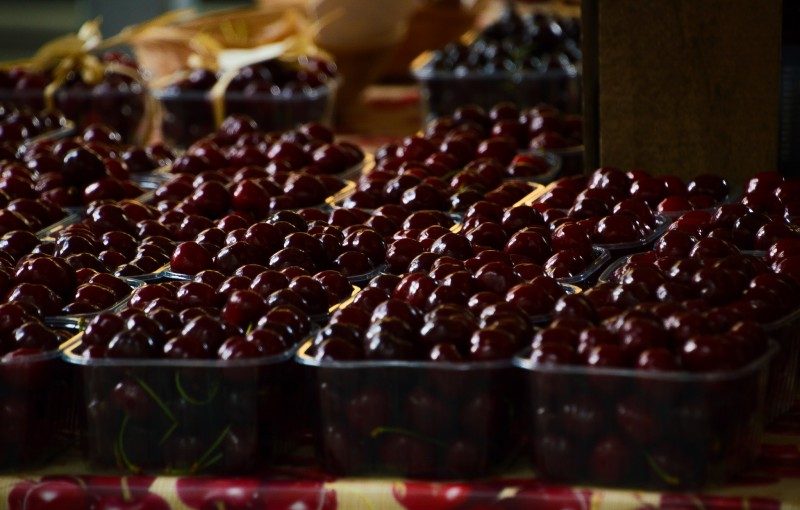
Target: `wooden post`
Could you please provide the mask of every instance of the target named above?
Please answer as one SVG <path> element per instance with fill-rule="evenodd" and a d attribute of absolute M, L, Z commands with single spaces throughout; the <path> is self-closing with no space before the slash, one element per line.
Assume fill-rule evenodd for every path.
<path fill-rule="evenodd" d="M 776 169 L 778 158 L 781 28 L 781 0 L 584 0 L 583 7 L 592 17 L 585 22 L 596 22 L 596 32 L 587 25 L 585 32 L 598 38 L 595 52 L 588 48 L 587 56 L 597 59 L 584 67 L 589 83 L 586 90 L 587 136 L 596 136 L 598 164 L 691 176 L 703 172 L 717 172 L 737 181 L 757 171 Z M 597 84 L 596 97 L 592 97 L 592 79 Z"/>

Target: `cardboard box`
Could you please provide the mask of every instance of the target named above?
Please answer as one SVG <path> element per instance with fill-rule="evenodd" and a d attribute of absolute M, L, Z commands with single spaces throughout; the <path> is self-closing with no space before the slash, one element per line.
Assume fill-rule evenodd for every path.
<path fill-rule="evenodd" d="M 585 107 L 587 118 L 587 140 L 596 140 L 587 150 L 587 169 L 602 165 L 636 168 L 688 176 L 704 172 L 720 172 L 736 182 L 757 171 L 777 169 L 779 130 L 781 29 L 781 0 L 583 0 L 585 64 Z"/>

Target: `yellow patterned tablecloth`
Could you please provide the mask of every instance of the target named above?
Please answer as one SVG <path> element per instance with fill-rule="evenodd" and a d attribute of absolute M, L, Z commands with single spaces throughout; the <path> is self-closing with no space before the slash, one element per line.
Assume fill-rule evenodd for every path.
<path fill-rule="evenodd" d="M 800 407 L 771 426 L 763 445 L 761 456 L 753 468 L 730 484 L 696 493 L 678 493 L 555 485 L 536 479 L 528 473 L 478 481 L 441 483 L 409 480 L 329 479 L 312 468 L 261 476 L 236 478 L 117 476 L 80 475 L 88 470 L 79 462 L 62 460 L 33 475 L 6 475 L 0 479 L 0 509 L 23 510 L 124 510 L 256 510 L 323 510 L 346 509 L 382 510 L 401 509 L 415 510 L 434 509 L 467 510 L 492 509 L 595 510 L 686 509 L 755 510 L 800 509 Z"/>

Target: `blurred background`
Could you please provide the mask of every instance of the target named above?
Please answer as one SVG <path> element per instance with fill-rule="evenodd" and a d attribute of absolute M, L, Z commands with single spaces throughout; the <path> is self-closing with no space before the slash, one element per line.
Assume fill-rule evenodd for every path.
<path fill-rule="evenodd" d="M 0 8 L 4 12 L 0 19 L 0 60 L 20 58 L 30 56 L 44 42 L 77 29 L 83 21 L 99 15 L 103 17 L 103 31 L 107 35 L 116 33 L 125 26 L 146 20 L 171 9 L 191 7 L 204 11 L 251 4 L 252 2 L 238 0 L 0 0 Z"/>

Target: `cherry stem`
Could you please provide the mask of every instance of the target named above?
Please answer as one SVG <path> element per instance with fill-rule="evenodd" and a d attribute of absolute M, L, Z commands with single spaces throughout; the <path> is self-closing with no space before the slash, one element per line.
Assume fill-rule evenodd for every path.
<path fill-rule="evenodd" d="M 230 425 L 225 427 L 225 428 L 212 444 L 192 466 L 191 471 L 193 473 L 210 465 L 218 461 L 217 457 L 210 459 L 212 460 L 205 464 L 207 458 L 218 448 L 230 430 Z M 221 452 L 219 455 L 220 459 L 222 455 Z"/>
<path fill-rule="evenodd" d="M 202 400 L 196 399 L 190 396 L 182 386 L 180 376 L 180 372 L 176 372 L 175 377 L 175 385 L 181 397 L 189 403 L 193 405 L 205 405 L 212 401 L 216 396 L 219 390 L 219 381 L 215 380 L 212 388 L 209 394 Z"/>
<path fill-rule="evenodd" d="M 377 427 L 371 431 L 370 435 L 373 439 L 385 434 L 398 434 L 403 435 L 427 442 L 434 445 L 442 448 L 447 447 L 447 444 L 442 441 L 409 430 L 396 427 Z"/>
<path fill-rule="evenodd" d="M 201 470 L 204 470 L 220 461 L 223 457 L 223 453 L 221 452 L 216 455 L 207 461 L 197 469 Z"/>
<path fill-rule="evenodd" d="M 120 459 L 127 469 L 132 472 L 137 473 L 141 472 L 141 468 L 132 462 L 128 457 L 124 449 L 124 434 L 131 416 L 126 415 L 121 425 L 117 440 L 117 443 L 115 449 L 119 454 Z"/>
<path fill-rule="evenodd" d="M 159 442 L 159 446 L 163 445 L 164 443 L 172 434 L 178 427 L 178 425 L 179 425 L 177 421 L 173 421 L 172 424 L 167 430 L 162 437 Z"/>
<path fill-rule="evenodd" d="M 139 377 L 134 376 L 135 380 L 156 403 L 159 407 L 172 422 L 176 422 L 177 421 L 172 413 L 163 401 L 152 388 Z"/>
<path fill-rule="evenodd" d="M 648 464 L 653 471 L 659 476 L 659 478 L 669 485 L 673 486 L 677 486 L 680 484 L 680 480 L 678 476 L 672 475 L 667 472 L 648 454 L 646 457 Z"/>

